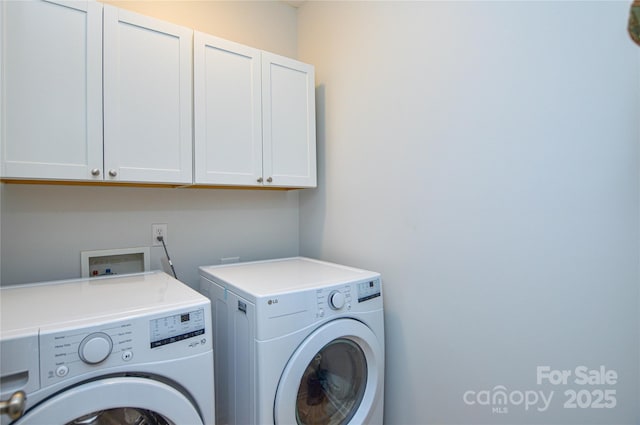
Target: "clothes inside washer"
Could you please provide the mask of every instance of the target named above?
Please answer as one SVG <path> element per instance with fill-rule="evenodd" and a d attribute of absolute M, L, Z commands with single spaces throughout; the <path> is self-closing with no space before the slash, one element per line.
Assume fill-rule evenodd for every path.
<path fill-rule="evenodd" d="M 296 414 L 297 423 L 307 425 L 340 425 L 348 423 L 351 419 L 362 401 L 367 379 L 367 369 L 365 355 L 357 344 L 345 338 L 339 338 L 326 345 L 316 354 L 306 369 L 301 380 L 297 397 Z"/>
<path fill-rule="evenodd" d="M 125 407 L 100 411 L 86 415 L 71 422 L 65 425 L 170 425 L 162 416 L 150 411 L 136 408 Z"/>
<path fill-rule="evenodd" d="M 628 26 L 628 30 L 629 34 L 634 42 L 640 46 L 640 0 L 634 0 L 631 6 L 629 19 Z"/>

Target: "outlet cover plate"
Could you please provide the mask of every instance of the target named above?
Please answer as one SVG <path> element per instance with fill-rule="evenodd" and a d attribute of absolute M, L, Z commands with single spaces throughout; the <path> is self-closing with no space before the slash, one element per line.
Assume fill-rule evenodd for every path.
<path fill-rule="evenodd" d="M 152 225 L 152 246 L 162 246 L 162 242 L 157 239 L 158 236 L 162 236 L 164 240 L 165 245 L 168 245 L 168 227 L 166 223 L 156 223 Z"/>

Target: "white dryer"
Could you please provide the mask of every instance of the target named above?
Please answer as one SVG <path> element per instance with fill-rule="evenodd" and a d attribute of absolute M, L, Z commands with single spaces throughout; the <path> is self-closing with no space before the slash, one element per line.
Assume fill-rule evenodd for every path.
<path fill-rule="evenodd" d="M 124 276 L 73 280 L 3 287 L 0 293 L 0 340 L 1 362 L 0 389 L 2 401 L 13 400 L 13 418 L 3 414 L 1 423 L 15 425 L 62 424 L 212 424 L 214 420 L 214 400 L 212 335 L 209 299 L 161 271 Z"/>
<path fill-rule="evenodd" d="M 216 423 L 221 424 L 274 424 L 278 425 L 301 424 L 383 424 L 384 353 L 383 304 L 380 274 L 301 257 L 284 259 L 216 266 L 200 267 L 200 291 L 211 299 L 213 308 L 216 387 Z"/>

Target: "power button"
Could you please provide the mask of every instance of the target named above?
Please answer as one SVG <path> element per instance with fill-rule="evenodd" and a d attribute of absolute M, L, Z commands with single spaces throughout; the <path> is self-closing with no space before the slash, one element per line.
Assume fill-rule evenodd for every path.
<path fill-rule="evenodd" d="M 66 365 L 62 365 L 58 367 L 55 372 L 58 377 L 63 377 L 67 375 L 69 371 L 69 369 Z"/>

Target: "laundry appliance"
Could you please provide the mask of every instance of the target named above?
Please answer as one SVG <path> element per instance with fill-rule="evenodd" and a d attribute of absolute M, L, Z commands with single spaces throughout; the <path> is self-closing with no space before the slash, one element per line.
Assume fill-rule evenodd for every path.
<path fill-rule="evenodd" d="M 137 274 L 1 287 L 0 304 L 0 390 L 3 403 L 2 425 L 64 424 L 109 424 L 208 425 L 215 422 L 211 315 L 210 303 L 207 298 L 163 272 L 150 272 Z"/>
<path fill-rule="evenodd" d="M 384 354 L 383 305 L 381 276 L 377 273 L 301 257 L 200 267 L 200 291 L 211 299 L 213 312 L 216 385 L 216 424 L 317 424 L 381 424 L 383 420 Z"/>

